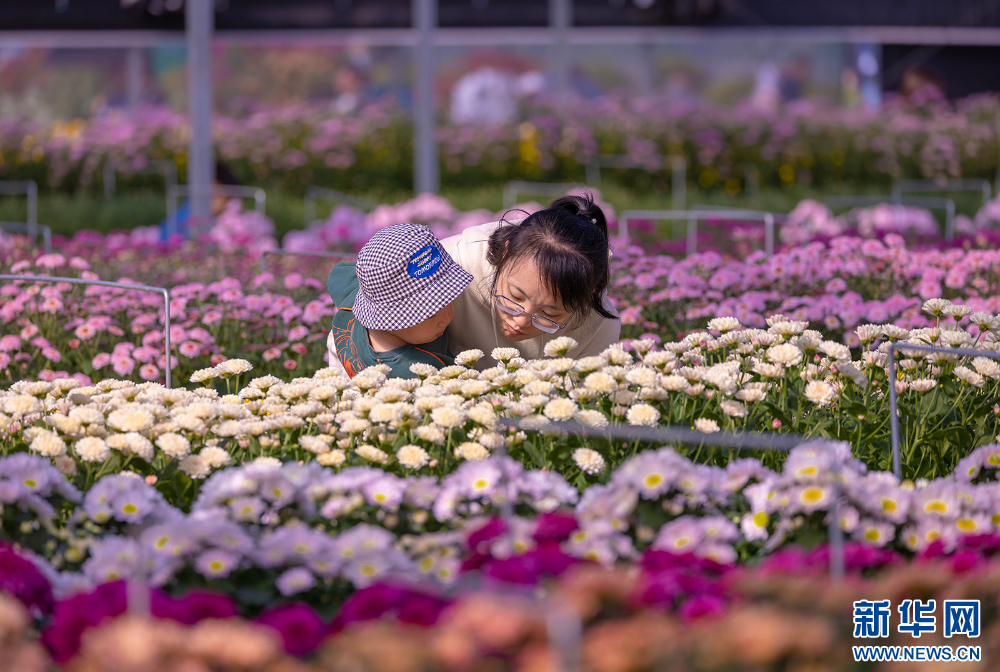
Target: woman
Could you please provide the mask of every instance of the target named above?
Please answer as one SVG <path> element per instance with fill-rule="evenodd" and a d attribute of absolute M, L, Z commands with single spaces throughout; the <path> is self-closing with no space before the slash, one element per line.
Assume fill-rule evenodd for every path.
<path fill-rule="evenodd" d="M 455 302 L 455 316 L 447 331 L 450 352 L 454 354 L 471 349 L 479 349 L 488 354 L 495 347 L 514 347 L 527 359 L 542 358 L 547 343 L 561 336 L 570 336 L 580 344 L 570 354 L 577 358 L 598 354 L 621 337 L 617 312 L 607 299 L 610 259 L 608 227 L 604 214 L 589 196 L 564 196 L 552 202 L 548 208 L 537 212 L 520 221 L 500 221 L 469 228 L 460 234 L 444 239 L 441 244 L 463 268 L 474 276 L 473 281 Z M 489 356 L 478 363 L 480 369 L 496 363 Z"/>

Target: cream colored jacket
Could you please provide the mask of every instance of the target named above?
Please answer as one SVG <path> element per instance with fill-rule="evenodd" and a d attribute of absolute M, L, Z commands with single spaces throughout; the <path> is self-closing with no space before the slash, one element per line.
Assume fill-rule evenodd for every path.
<path fill-rule="evenodd" d="M 499 226 L 499 221 L 468 228 L 461 233 L 442 240 L 442 244 L 455 261 L 475 278 L 455 302 L 455 316 L 447 331 L 449 353 L 453 355 L 472 349 L 482 350 L 487 356 L 478 363 L 477 368 L 487 368 L 497 363 L 488 356 L 495 347 L 512 347 L 518 349 L 525 359 L 542 358 L 545 344 L 561 336 L 569 336 L 578 342 L 579 346 L 568 354 L 577 358 L 600 354 L 606 347 L 620 340 L 620 322 L 616 319 L 607 319 L 594 312 L 580 326 L 574 324 L 554 334 L 544 334 L 525 341 L 513 342 L 503 336 L 494 320 L 494 304 L 491 293 L 493 268 L 486 259 L 489 235 Z M 604 307 L 617 317 L 617 312 L 605 296 Z"/>

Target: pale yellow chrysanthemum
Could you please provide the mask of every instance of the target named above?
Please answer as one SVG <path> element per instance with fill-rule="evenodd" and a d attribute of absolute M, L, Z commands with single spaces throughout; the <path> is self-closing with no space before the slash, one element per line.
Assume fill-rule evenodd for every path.
<path fill-rule="evenodd" d="M 545 345 L 543 350 L 545 357 L 565 357 L 571 351 L 578 347 L 578 342 L 573 338 L 566 336 L 562 336 L 552 340 Z"/>
<path fill-rule="evenodd" d="M 84 437 L 75 442 L 74 446 L 74 451 L 79 458 L 85 462 L 104 462 L 110 455 L 110 449 L 104 440 L 98 437 Z"/>
<path fill-rule="evenodd" d="M 606 467 L 606 463 L 602 455 L 593 449 L 587 448 L 578 448 L 573 452 L 572 457 L 577 466 L 585 473 L 592 475 L 596 475 L 602 473 Z"/>
<path fill-rule="evenodd" d="M 484 352 L 478 349 L 470 349 L 472 350 L 467 350 L 460 353 L 455 357 L 455 363 L 464 366 L 471 366 L 481 359 L 485 356 Z"/>
<path fill-rule="evenodd" d="M 54 457 L 66 454 L 67 447 L 65 442 L 54 432 L 47 430 L 39 430 L 31 440 L 29 444 L 29 450 L 46 457 Z"/>
<path fill-rule="evenodd" d="M 316 461 L 323 466 L 334 467 L 334 468 L 339 467 L 346 461 L 346 454 L 344 450 L 337 448 L 317 456 Z"/>
<path fill-rule="evenodd" d="M 214 446 L 209 446 L 202 449 L 199 454 L 202 458 L 206 460 L 210 468 L 218 468 L 226 465 L 230 463 L 232 459 L 230 454 L 222 448 Z"/>
<path fill-rule="evenodd" d="M 836 391 L 833 386 L 824 381 L 812 381 L 806 384 L 804 392 L 805 397 L 811 402 L 821 406 L 825 406 L 832 402 L 836 397 Z"/>
<path fill-rule="evenodd" d="M 363 444 L 355 447 L 355 453 L 367 461 L 379 464 L 385 464 L 388 460 L 388 455 L 384 451 L 369 444 Z"/>
<path fill-rule="evenodd" d="M 0 399 L 2 403 L 3 411 L 14 416 L 20 416 L 32 413 L 42 412 L 43 408 L 41 402 L 35 397 L 28 395 L 17 395 Z"/>
<path fill-rule="evenodd" d="M 707 434 L 714 433 L 720 431 L 720 428 L 718 424 L 715 420 L 707 418 L 699 418 L 694 421 L 694 429 L 700 432 Z"/>
<path fill-rule="evenodd" d="M 519 357 L 520 353 L 516 348 L 504 347 L 496 347 L 491 353 L 491 357 L 495 360 L 506 363 L 514 359 Z"/>
<path fill-rule="evenodd" d="M 579 422 L 584 425 L 593 428 L 602 429 L 608 426 L 609 422 L 607 418 L 604 414 L 596 410 L 588 409 L 579 411 L 576 417 Z"/>
<path fill-rule="evenodd" d="M 737 401 L 727 400 L 723 400 L 720 404 L 721 409 L 725 415 L 732 417 L 746 417 L 748 414 L 748 410 L 746 406 Z"/>
<path fill-rule="evenodd" d="M 312 453 L 318 455 L 329 451 L 334 437 L 327 435 L 304 435 L 298 438 L 300 446 Z"/>
<path fill-rule="evenodd" d="M 455 456 L 470 461 L 478 461 L 486 459 L 490 454 L 486 448 L 477 442 L 463 442 L 456 447 L 454 452 Z"/>
<path fill-rule="evenodd" d="M 189 380 L 194 383 L 200 383 L 220 376 L 218 369 L 214 367 L 202 369 L 193 372 Z"/>
<path fill-rule="evenodd" d="M 161 435 L 156 439 L 155 444 L 166 454 L 170 457 L 176 459 L 181 459 L 190 454 L 191 448 L 189 440 L 180 434 L 172 433 L 166 433 Z"/>
<path fill-rule="evenodd" d="M 929 378 L 914 379 L 910 384 L 910 388 L 921 393 L 929 391 L 933 389 L 937 386 L 937 381 Z"/>
<path fill-rule="evenodd" d="M 640 426 L 655 426 L 660 418 L 660 413 L 653 406 L 643 403 L 639 403 L 629 408 L 626 414 L 626 418 L 629 424 Z"/>
<path fill-rule="evenodd" d="M 717 331 L 724 333 L 738 329 L 742 326 L 738 319 L 734 317 L 727 316 L 723 317 L 714 318 L 708 322 L 707 327 L 708 329 Z"/>
<path fill-rule="evenodd" d="M 221 376 L 226 377 L 237 375 L 250 371 L 253 367 L 251 363 L 244 359 L 230 359 L 219 364 L 215 367 Z"/>
<path fill-rule="evenodd" d="M 430 462 L 430 457 L 424 449 L 415 445 L 409 444 L 401 447 L 397 450 L 396 455 L 397 461 L 405 468 L 416 470 L 425 466 Z"/>
<path fill-rule="evenodd" d="M 554 421 L 569 421 L 573 419 L 579 410 L 579 408 L 575 402 L 569 399 L 563 398 L 559 398 L 548 402 L 544 407 L 543 414 Z"/>
<path fill-rule="evenodd" d="M 203 479 L 211 473 L 211 467 L 209 461 L 201 455 L 196 454 L 194 455 L 189 455 L 180 461 L 178 468 L 192 479 L 198 480 Z"/>
<path fill-rule="evenodd" d="M 584 385 L 589 388 L 600 394 L 607 394 L 618 389 L 618 383 L 612 376 L 607 373 L 601 371 L 588 374 L 584 380 Z"/>
<path fill-rule="evenodd" d="M 413 430 L 415 435 L 419 438 L 430 443 L 438 445 L 443 445 L 446 439 L 444 431 L 436 425 L 433 424 L 429 425 L 424 425 L 417 427 Z"/>
<path fill-rule="evenodd" d="M 444 406 L 433 409 L 431 416 L 434 423 L 444 428 L 453 428 L 462 426 L 465 422 L 465 413 L 459 409 L 451 407 Z"/>
<path fill-rule="evenodd" d="M 782 344 L 768 348 L 766 355 L 772 362 L 786 366 L 793 366 L 799 364 L 802 360 L 802 352 L 797 346 L 789 344 Z"/>

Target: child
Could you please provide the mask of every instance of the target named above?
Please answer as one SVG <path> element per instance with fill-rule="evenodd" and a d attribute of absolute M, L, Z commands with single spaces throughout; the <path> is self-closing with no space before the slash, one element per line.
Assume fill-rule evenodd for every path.
<path fill-rule="evenodd" d="M 360 371 L 370 366 L 385 364 L 391 368 L 390 377 L 411 378 L 410 364 L 425 363 L 439 368 L 451 363 L 444 332 L 454 316 L 453 302 L 471 282 L 472 276 L 461 268 L 444 249 L 433 233 L 422 225 L 406 223 L 383 228 L 360 251 L 356 263 L 341 262 L 335 265 L 328 278 L 328 291 L 337 308 L 328 344 L 331 366 L 342 365 L 347 375 L 353 377 Z"/>

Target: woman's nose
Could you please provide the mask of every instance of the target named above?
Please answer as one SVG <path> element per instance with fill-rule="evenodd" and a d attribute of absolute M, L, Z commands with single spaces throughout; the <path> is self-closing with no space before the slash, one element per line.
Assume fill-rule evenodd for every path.
<path fill-rule="evenodd" d="M 525 312 L 512 318 L 519 327 L 523 326 L 525 327 L 531 324 L 531 315 Z"/>

